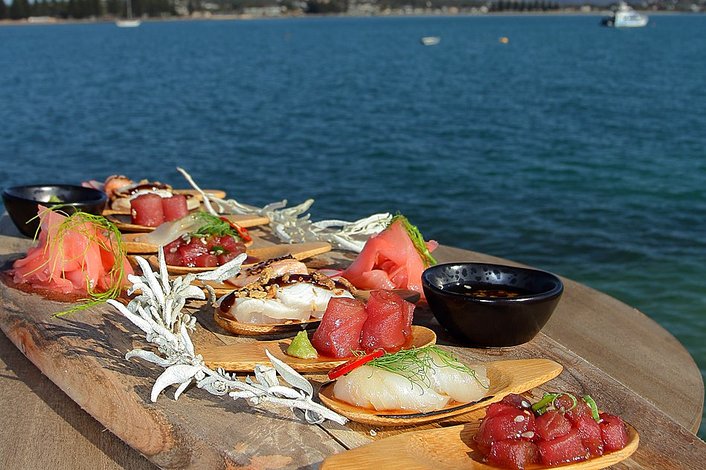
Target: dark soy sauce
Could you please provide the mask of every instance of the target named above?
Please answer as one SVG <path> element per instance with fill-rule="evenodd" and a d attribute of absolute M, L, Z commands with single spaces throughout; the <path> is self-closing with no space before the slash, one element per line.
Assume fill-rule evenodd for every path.
<path fill-rule="evenodd" d="M 476 298 L 486 298 L 490 299 L 497 298 L 513 298 L 521 296 L 526 296 L 534 293 L 527 289 L 519 288 L 515 286 L 500 286 L 495 284 L 485 283 L 460 283 L 458 284 L 450 284 L 443 287 L 443 290 Z"/>

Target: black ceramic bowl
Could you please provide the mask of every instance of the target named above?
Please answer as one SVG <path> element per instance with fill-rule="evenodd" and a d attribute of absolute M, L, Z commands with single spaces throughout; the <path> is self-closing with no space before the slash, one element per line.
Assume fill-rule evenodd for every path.
<path fill-rule="evenodd" d="M 2 194 L 3 203 L 12 220 L 21 233 L 29 237 L 34 237 L 39 226 L 39 221 L 37 217 L 38 204 L 48 207 L 61 206 L 61 210 L 67 214 L 71 214 L 79 210 L 85 212 L 95 214 L 101 214 L 107 201 L 107 196 L 102 191 L 75 185 L 53 184 L 45 185 L 28 185 L 6 188 Z"/>
<path fill-rule="evenodd" d="M 422 275 L 423 290 L 430 308 L 440 324 L 452 334 L 472 346 L 487 347 L 515 346 L 531 340 L 549 320 L 563 292 L 563 284 L 558 277 L 550 273 L 533 269 L 482 263 L 450 263 L 436 265 L 425 270 Z"/>

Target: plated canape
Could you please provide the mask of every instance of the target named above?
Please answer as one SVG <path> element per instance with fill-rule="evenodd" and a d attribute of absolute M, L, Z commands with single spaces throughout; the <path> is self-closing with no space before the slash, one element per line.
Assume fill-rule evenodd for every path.
<path fill-rule="evenodd" d="M 324 404 L 354 421 L 378 426 L 397 426 L 427 423 L 469 412 L 500 400 L 508 394 L 524 392 L 557 376 L 563 367 L 555 361 L 540 359 L 496 361 L 483 364 L 467 365 L 460 362 L 443 349 L 434 346 L 425 348 L 420 351 L 410 350 L 375 358 L 363 366 L 364 370 L 355 369 L 340 377 L 328 375 L 336 381 L 325 384 L 320 391 L 320 398 Z M 466 384 L 457 389 L 457 384 Z"/>
<path fill-rule="evenodd" d="M 436 263 L 431 253 L 439 244 L 434 241 L 426 241 L 417 228 L 409 222 L 407 218 L 401 215 L 396 215 L 385 230 L 369 238 L 359 255 L 341 275 L 347 279 L 355 286 L 360 289 L 372 290 L 377 289 L 412 289 L 424 296 L 421 280 L 421 273 L 428 267 Z"/>
<path fill-rule="evenodd" d="M 36 246 L 29 249 L 25 257 L 16 260 L 6 275 L 18 288 L 33 291 L 52 298 L 64 298 L 71 301 L 82 299 L 86 300 L 88 305 L 110 298 L 115 298 L 127 284 L 127 276 L 133 272 L 120 239 L 120 232 L 103 217 L 80 212 L 67 216 L 56 210 L 40 207 L 38 215 L 41 228 Z"/>

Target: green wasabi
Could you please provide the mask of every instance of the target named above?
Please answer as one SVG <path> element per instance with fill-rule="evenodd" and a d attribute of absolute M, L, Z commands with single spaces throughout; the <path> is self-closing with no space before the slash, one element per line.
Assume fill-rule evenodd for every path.
<path fill-rule="evenodd" d="M 287 349 L 286 352 L 287 355 L 304 359 L 314 359 L 318 357 L 318 353 L 311 343 L 306 331 L 303 330 L 298 332 Z"/>

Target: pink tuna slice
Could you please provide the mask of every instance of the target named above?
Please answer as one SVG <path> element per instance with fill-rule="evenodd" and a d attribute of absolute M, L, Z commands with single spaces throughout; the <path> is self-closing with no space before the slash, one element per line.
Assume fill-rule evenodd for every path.
<path fill-rule="evenodd" d="M 350 357 L 354 351 L 360 350 L 360 343 L 361 331 L 366 320 L 367 316 L 364 304 L 359 300 L 341 297 L 335 297 L 330 299 L 320 324 L 312 338 L 312 344 L 319 353 L 326 356 L 339 358 Z"/>
<path fill-rule="evenodd" d="M 380 348 L 389 353 L 398 351 L 411 340 L 411 327 L 415 305 L 406 301 L 399 296 L 389 291 L 375 290 L 371 294 L 366 306 L 367 318 L 363 326 L 361 340 L 361 346 L 367 353 Z"/>

